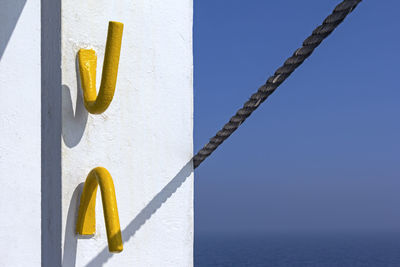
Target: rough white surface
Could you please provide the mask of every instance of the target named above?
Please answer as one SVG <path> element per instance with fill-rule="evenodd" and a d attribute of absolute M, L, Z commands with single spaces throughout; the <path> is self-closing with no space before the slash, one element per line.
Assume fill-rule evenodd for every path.
<path fill-rule="evenodd" d="M 0 104 L 1 109 L 0 124 L 0 134 L 1 138 L 0 147 L 0 211 L 1 215 L 0 226 L 0 266 L 28 266 L 40 266 L 41 252 L 41 194 L 41 111 L 40 107 L 41 95 L 40 42 L 40 0 L 23 1 L 25 0 L 5 1 L 1 0 L 0 5 Z"/>
<path fill-rule="evenodd" d="M 193 266 L 193 183 L 192 164 L 187 162 L 192 158 L 192 124 L 193 120 L 192 79 L 192 0 L 121 0 L 117 1 L 93 0 L 63 0 L 62 5 L 62 65 L 63 139 L 62 150 L 63 266 L 132 266 Z M 108 24 L 110 20 L 124 22 L 124 29 L 118 79 L 114 100 L 106 112 L 100 115 L 88 115 L 82 104 L 81 88 L 77 88 L 76 52 L 81 48 L 94 48 L 98 55 L 97 83 L 99 87 Z M 119 254 L 109 254 L 108 249 L 101 200 L 98 192 L 96 211 L 96 235 L 91 238 L 76 237 L 74 233 L 81 186 L 90 170 L 98 165 L 108 169 L 114 180 L 125 251 Z"/>

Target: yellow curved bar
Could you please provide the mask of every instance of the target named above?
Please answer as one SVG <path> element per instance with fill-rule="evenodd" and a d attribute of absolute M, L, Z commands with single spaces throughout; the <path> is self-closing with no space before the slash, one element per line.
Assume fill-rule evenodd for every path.
<path fill-rule="evenodd" d="M 95 210 L 96 200 L 97 186 L 100 186 L 107 236 L 109 248 L 109 252 L 121 252 L 123 248 L 118 212 L 114 186 L 112 178 L 109 172 L 104 167 L 95 167 L 88 175 L 86 179 L 81 197 L 76 228 L 77 234 L 84 235 L 94 235 L 96 228 Z"/>
<path fill-rule="evenodd" d="M 81 86 L 83 90 L 84 104 L 89 113 L 96 114 L 103 113 L 109 106 L 113 98 L 115 90 L 117 78 L 123 29 L 123 23 L 111 21 L 109 23 L 107 39 L 100 87 L 98 96 L 96 92 L 96 79 L 97 57 L 93 49 L 80 49 L 78 53 L 79 68 L 81 81 Z"/>

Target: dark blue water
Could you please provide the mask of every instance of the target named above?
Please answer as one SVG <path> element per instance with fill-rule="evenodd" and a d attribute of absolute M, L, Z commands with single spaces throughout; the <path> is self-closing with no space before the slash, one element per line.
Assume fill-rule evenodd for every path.
<path fill-rule="evenodd" d="M 234 235 L 220 234 L 198 234 L 195 238 L 195 249 L 194 262 L 196 267 L 211 266 L 271 266 L 275 267 L 286 266 L 328 266 L 352 267 L 363 266 L 369 267 L 392 266 L 400 266 L 400 233 L 392 234 L 388 233 L 382 234 L 343 234 L 238 234 Z"/>

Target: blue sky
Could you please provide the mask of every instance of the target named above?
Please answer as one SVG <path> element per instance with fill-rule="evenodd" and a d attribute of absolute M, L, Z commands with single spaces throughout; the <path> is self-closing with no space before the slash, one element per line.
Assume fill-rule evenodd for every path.
<path fill-rule="evenodd" d="M 400 100 L 399 71 L 400 53 L 399 16 L 400 2 L 394 0 L 378 1 L 364 0 L 340 26 L 288 80 L 207 160 L 195 171 L 195 221 L 196 233 L 208 232 L 283 231 L 318 231 L 357 230 L 400 231 Z M 251 0 L 194 0 L 194 41 L 195 153 L 199 150 L 250 96 L 326 17 L 340 1 L 333 0 L 283 1 Z"/>

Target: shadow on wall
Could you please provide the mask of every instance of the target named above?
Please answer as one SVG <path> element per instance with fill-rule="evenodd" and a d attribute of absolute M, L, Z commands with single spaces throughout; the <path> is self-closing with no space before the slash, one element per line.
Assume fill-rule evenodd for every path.
<path fill-rule="evenodd" d="M 152 216 L 162 205 L 165 202 L 169 199 L 186 180 L 193 172 L 192 160 L 186 164 L 166 186 L 157 194 L 153 198 L 139 213 L 127 226 L 122 232 L 122 237 L 124 243 L 129 241 L 136 233 Z M 106 247 L 93 259 L 85 267 L 97 267 L 102 266 L 114 255 L 108 251 L 108 247 Z M 70 207 L 76 208 L 72 199 Z M 66 240 L 67 240 L 68 223 L 67 221 Z M 70 209 L 68 212 L 68 218 L 70 218 Z M 65 265 L 68 266 L 76 266 L 74 265 Z M 76 253 L 76 247 L 74 252 Z"/>
<path fill-rule="evenodd" d="M 84 133 L 88 118 L 88 112 L 84 106 L 78 66 L 78 59 L 76 56 L 76 66 L 77 96 L 75 108 L 75 113 L 74 111 L 70 88 L 66 85 L 62 85 L 62 135 L 65 145 L 70 148 L 78 145 Z M 93 237 L 91 236 L 78 236 L 76 233 L 76 222 L 80 199 L 81 194 L 83 189 L 84 183 L 80 183 L 73 192 L 68 210 L 64 240 L 64 248 L 62 260 L 62 267 L 75 267 L 76 263 L 77 245 L 77 239 L 88 239 Z"/>
<path fill-rule="evenodd" d="M 74 267 L 76 262 L 77 244 L 77 235 L 75 234 L 75 230 L 77 213 L 79 205 L 80 196 L 82 192 L 84 183 L 80 183 L 74 191 L 71 198 L 70 203 L 68 210 L 65 232 L 64 248 L 62 264 L 63 267 Z"/>
<path fill-rule="evenodd" d="M 69 206 L 68 211 L 66 224 L 64 240 L 64 247 L 62 263 L 62 267 L 76 267 L 77 242 L 78 239 L 89 239 L 93 236 L 80 236 L 76 234 L 76 223 L 79 206 L 81 194 L 82 194 L 84 183 L 82 183 L 77 186 L 72 195 Z"/>
<path fill-rule="evenodd" d="M 0 3 L 0 61 L 1 59 L 16 25 L 24 7 L 27 0 L 1 0 Z"/>
<path fill-rule="evenodd" d="M 76 68 L 77 92 L 77 96 L 75 110 L 75 116 L 74 112 L 70 88 L 66 85 L 62 85 L 62 134 L 64 142 L 67 147 L 71 148 L 77 145 L 80 141 L 83 135 L 85 130 L 88 117 L 88 112 L 84 106 L 81 86 L 79 73 L 78 58 L 76 57 L 75 63 Z"/>
<path fill-rule="evenodd" d="M 61 160 L 61 151 L 62 119 L 61 108 L 62 103 L 61 96 L 61 21 L 61 0 L 40 0 L 41 10 L 41 142 L 41 240 L 41 266 L 61 266 L 62 251 L 60 245 L 62 241 L 62 212 Z M 17 2 L 14 0 L 0 0 L 0 2 L 8 1 Z"/>

